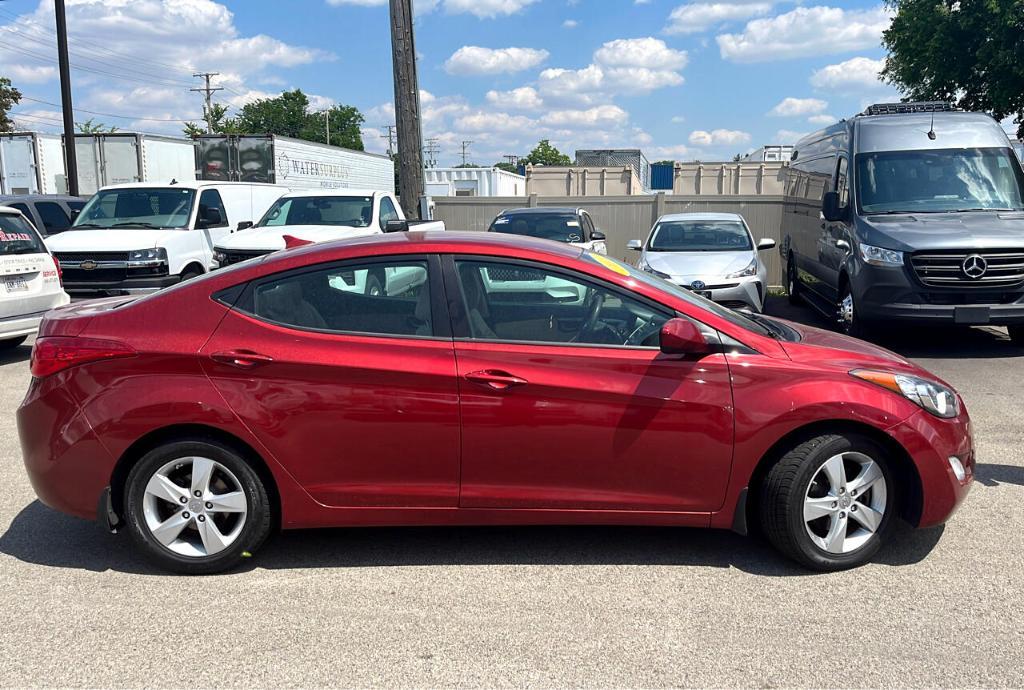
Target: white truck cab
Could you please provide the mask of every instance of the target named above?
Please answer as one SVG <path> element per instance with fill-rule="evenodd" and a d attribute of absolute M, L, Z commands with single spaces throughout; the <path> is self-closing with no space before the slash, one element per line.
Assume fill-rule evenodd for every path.
<path fill-rule="evenodd" d="M 444 223 L 439 221 L 407 221 L 395 195 L 384 191 L 346 189 L 292 192 L 277 199 L 262 218 L 254 227 L 221 237 L 215 244 L 215 259 L 221 267 L 287 248 L 286 236 L 315 243 L 404 230 L 445 230 Z"/>
<path fill-rule="evenodd" d="M 140 293 L 151 292 L 202 274 L 214 268 L 214 245 L 224 237 L 253 223 L 288 189 L 278 185 L 232 182 L 185 181 L 167 184 L 135 183 L 103 187 L 92 197 L 78 215 L 69 230 L 49 238 L 46 244 L 57 258 L 64 273 L 65 289 L 71 293 Z"/>

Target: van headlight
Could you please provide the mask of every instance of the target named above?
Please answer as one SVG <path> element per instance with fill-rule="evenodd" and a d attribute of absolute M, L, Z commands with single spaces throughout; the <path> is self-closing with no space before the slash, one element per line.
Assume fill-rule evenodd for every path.
<path fill-rule="evenodd" d="M 953 390 L 937 382 L 911 375 L 869 370 L 855 370 L 848 372 L 853 376 L 885 388 L 904 397 L 939 418 L 954 418 L 960 414 L 959 399 Z"/>
<path fill-rule="evenodd" d="M 224 252 L 218 251 L 214 251 L 213 256 L 214 261 L 221 265 L 225 264 L 227 260 L 227 256 Z"/>
<path fill-rule="evenodd" d="M 867 264 L 878 266 L 896 266 L 904 264 L 903 252 L 878 247 L 861 243 L 859 247 L 862 258 Z"/>
<path fill-rule="evenodd" d="M 757 273 L 758 266 L 757 259 L 755 256 L 745 268 L 740 271 L 728 275 L 725 277 L 729 279 L 755 276 Z"/>
<path fill-rule="evenodd" d="M 128 261 L 135 262 L 152 262 L 161 261 L 166 262 L 167 258 L 166 249 L 162 248 L 150 248 L 130 251 L 128 254 Z"/>

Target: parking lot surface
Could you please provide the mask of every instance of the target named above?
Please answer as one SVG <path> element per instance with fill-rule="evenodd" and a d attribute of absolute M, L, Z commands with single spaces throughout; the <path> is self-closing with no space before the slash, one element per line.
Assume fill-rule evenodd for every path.
<path fill-rule="evenodd" d="M 108 536 L 95 524 L 55 513 L 37 502 L 22 467 L 13 414 L 28 384 L 28 345 L 0 357 L 0 684 L 7 686 L 625 686 L 1024 686 L 1024 418 L 1021 395 L 1024 355 L 998 328 L 894 333 L 882 342 L 950 381 L 964 396 L 974 421 L 979 459 L 975 489 L 947 527 L 919 532 L 903 528 L 871 565 L 831 576 L 809 573 L 785 561 L 764 543 L 725 532 L 653 528 L 535 528 L 365 529 L 294 532 L 277 536 L 241 572 L 188 579 L 157 572 L 132 549 L 127 535 Z M 769 310 L 815 324 L 814 316 L 774 299 Z"/>

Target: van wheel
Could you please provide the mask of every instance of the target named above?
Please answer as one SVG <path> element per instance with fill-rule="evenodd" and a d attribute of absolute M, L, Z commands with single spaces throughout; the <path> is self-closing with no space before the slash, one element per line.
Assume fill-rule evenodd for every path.
<path fill-rule="evenodd" d="M 867 339 L 870 335 L 870 326 L 861 318 L 848 282 L 844 282 L 840 292 L 840 299 L 837 309 L 837 320 L 840 331 L 846 335 L 861 339 Z"/>
<path fill-rule="evenodd" d="M 800 288 L 799 281 L 793 255 L 790 255 L 787 264 L 787 292 L 789 303 L 794 305 L 798 305 L 802 303 L 802 298 L 800 294 Z"/>
<path fill-rule="evenodd" d="M 779 551 L 807 567 L 823 571 L 835 571 L 856 567 L 868 561 L 882 545 L 896 512 L 896 491 L 885 448 L 870 438 L 854 433 L 821 435 L 804 442 L 787 452 L 768 473 L 761 487 L 760 516 L 767 537 Z"/>
<path fill-rule="evenodd" d="M 187 440 L 168 443 L 147 453 L 131 470 L 126 485 L 125 508 L 127 527 L 134 541 L 151 560 L 164 569 L 185 574 L 208 574 L 230 569 L 257 550 L 269 534 L 271 513 L 267 492 L 257 473 L 236 453 L 228 447 L 207 440 Z"/>
<path fill-rule="evenodd" d="M 200 269 L 194 268 L 189 268 L 182 272 L 180 278 L 180 282 L 185 282 L 194 279 L 204 274 Z"/>
<path fill-rule="evenodd" d="M 1015 326 L 1009 326 L 1008 330 L 1011 341 L 1014 345 L 1024 347 L 1024 326 L 1020 325 Z"/>
<path fill-rule="evenodd" d="M 25 342 L 28 336 L 21 336 L 18 337 L 0 340 L 0 350 L 10 350 L 16 348 Z"/>

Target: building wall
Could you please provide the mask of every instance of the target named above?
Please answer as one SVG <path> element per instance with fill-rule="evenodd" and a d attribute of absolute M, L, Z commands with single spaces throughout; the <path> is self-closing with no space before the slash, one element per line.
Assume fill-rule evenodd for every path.
<path fill-rule="evenodd" d="M 771 238 L 780 241 L 783 203 L 782 195 L 743 194 L 698 196 L 692 195 L 668 195 L 660 193 L 655 195 L 626 195 L 597 197 L 561 196 L 546 197 L 534 195 L 525 200 L 513 197 L 470 198 L 464 197 L 436 198 L 435 219 L 444 221 L 448 230 L 485 231 L 493 219 L 505 209 L 524 206 L 579 206 L 590 212 L 598 228 L 607 234 L 609 255 L 634 264 L 639 255 L 626 247 L 630 239 L 645 239 L 657 218 L 670 213 L 703 212 L 729 212 L 742 214 L 751 228 L 755 242 L 763 238 Z M 761 252 L 768 269 L 770 285 L 783 285 L 781 263 L 776 249 Z"/>
<path fill-rule="evenodd" d="M 541 197 L 558 196 L 580 196 L 584 197 L 607 196 L 640 195 L 645 193 L 639 178 L 631 166 L 613 167 L 564 167 L 526 166 L 527 195 L 536 195 Z"/>
<path fill-rule="evenodd" d="M 424 172 L 428 194 L 435 196 L 463 196 L 460 191 L 473 191 L 469 196 L 526 196 L 526 178 L 497 168 L 427 168 Z"/>
<path fill-rule="evenodd" d="M 690 162 L 675 164 L 673 188 L 673 194 L 708 196 L 743 195 L 781 195 L 785 193 L 786 171 L 788 164 L 783 162 L 745 162 L 711 163 Z"/>

